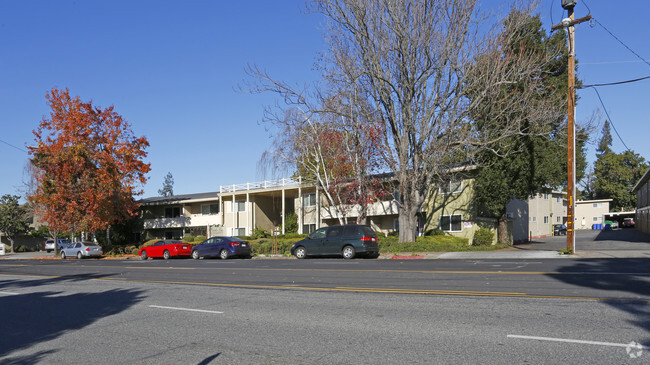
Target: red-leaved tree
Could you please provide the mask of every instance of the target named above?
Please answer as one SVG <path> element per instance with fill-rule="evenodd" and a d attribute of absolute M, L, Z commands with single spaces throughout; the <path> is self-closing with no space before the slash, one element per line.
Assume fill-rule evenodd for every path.
<path fill-rule="evenodd" d="M 53 231 L 78 233 L 104 230 L 135 215 L 139 207 L 133 197 L 141 194 L 147 179 L 146 175 L 150 170 L 150 164 L 143 161 L 147 154 L 145 150 L 149 145 L 147 138 L 134 136 L 129 124 L 110 107 L 104 108 L 93 106 L 91 101 L 84 102 L 78 97 L 71 97 L 68 89 L 60 90 L 55 88 L 45 96 L 51 109 L 49 118 L 44 117 L 35 131 L 35 146 L 28 147 L 35 170 L 36 189 L 29 197 L 38 213 Z"/>

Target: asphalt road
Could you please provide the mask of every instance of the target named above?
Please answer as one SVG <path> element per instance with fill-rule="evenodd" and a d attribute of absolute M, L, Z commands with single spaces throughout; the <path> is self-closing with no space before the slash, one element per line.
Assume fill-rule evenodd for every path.
<path fill-rule="evenodd" d="M 648 363 L 648 348 L 626 348 L 630 342 L 650 346 L 650 267 L 648 259 L 470 260 L 366 260 L 317 259 L 311 260 L 160 260 L 138 261 L 82 260 L 0 260 L 0 364 L 54 363 L 143 364 L 310 364 L 479 363 L 492 364 L 515 363 Z"/>

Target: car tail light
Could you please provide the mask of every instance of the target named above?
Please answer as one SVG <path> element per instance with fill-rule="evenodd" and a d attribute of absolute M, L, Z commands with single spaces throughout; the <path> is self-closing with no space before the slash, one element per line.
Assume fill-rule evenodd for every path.
<path fill-rule="evenodd" d="M 90 248 L 88 247 L 86 247 L 85 251 L 90 251 Z"/>
<path fill-rule="evenodd" d="M 231 242 L 230 245 L 233 246 L 238 246 L 242 243 L 236 242 Z"/>
<path fill-rule="evenodd" d="M 376 242 L 377 239 L 375 237 L 371 237 L 365 236 L 361 238 L 361 241 L 366 242 Z"/>

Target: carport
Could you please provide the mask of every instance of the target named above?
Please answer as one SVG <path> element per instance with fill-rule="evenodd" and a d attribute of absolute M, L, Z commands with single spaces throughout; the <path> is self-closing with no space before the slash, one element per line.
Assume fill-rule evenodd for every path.
<path fill-rule="evenodd" d="M 603 222 L 607 220 L 614 221 L 614 220 L 618 222 L 620 228 L 620 225 L 626 217 L 627 218 L 635 218 L 635 211 L 630 211 L 626 212 L 612 212 L 603 214 Z"/>

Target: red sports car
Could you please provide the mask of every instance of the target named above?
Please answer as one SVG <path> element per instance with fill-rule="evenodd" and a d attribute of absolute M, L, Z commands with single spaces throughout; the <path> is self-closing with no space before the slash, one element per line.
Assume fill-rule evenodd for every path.
<path fill-rule="evenodd" d="M 190 256 L 192 251 L 192 245 L 176 240 L 161 240 L 151 245 L 140 249 L 139 254 L 142 260 L 147 260 L 149 257 L 154 258 L 161 257 L 165 259 L 169 259 L 175 256 Z"/>

